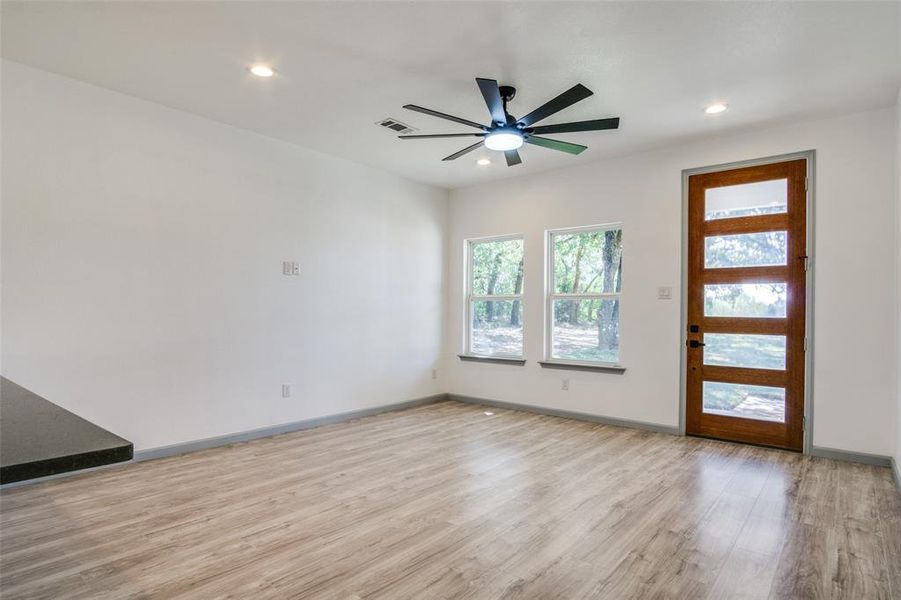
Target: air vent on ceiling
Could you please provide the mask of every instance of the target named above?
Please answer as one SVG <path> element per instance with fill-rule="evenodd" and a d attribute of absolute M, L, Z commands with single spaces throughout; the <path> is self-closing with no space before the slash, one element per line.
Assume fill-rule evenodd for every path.
<path fill-rule="evenodd" d="M 393 118 L 386 118 L 377 122 L 378 125 L 389 129 L 399 134 L 408 134 L 416 131 L 416 129 Z"/>

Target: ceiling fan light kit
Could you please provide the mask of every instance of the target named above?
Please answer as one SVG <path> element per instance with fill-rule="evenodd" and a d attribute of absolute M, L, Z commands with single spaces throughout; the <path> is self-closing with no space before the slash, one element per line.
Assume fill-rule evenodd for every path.
<path fill-rule="evenodd" d="M 407 109 L 479 129 L 479 133 L 400 135 L 400 139 L 426 139 L 460 137 L 480 137 L 479 141 L 442 159 L 449 162 L 483 146 L 491 150 L 503 152 L 508 166 L 513 166 L 522 163 L 518 150 L 525 142 L 531 144 L 576 155 L 585 150 L 586 146 L 539 136 L 534 134 L 564 133 L 618 129 L 619 117 L 533 127 L 536 123 L 592 95 L 591 91 L 579 83 L 520 119 L 514 118 L 507 110 L 507 103 L 515 97 L 516 89 L 510 86 L 499 86 L 496 80 L 475 78 L 491 116 L 491 125 L 483 125 L 469 120 L 410 104 L 403 106 Z"/>
<path fill-rule="evenodd" d="M 515 150 L 521 147 L 524 142 L 523 134 L 514 128 L 498 128 L 498 129 L 486 135 L 484 141 L 487 148 L 491 150 L 500 151 L 506 151 Z"/>

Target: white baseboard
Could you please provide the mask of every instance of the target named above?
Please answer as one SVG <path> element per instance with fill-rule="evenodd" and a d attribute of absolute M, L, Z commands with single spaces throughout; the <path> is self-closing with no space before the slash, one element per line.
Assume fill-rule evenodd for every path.
<path fill-rule="evenodd" d="M 809 453 L 812 456 L 865 464 L 883 467 L 890 467 L 892 462 L 892 458 L 887 456 L 865 453 L 815 446 L 813 446 Z"/>
<path fill-rule="evenodd" d="M 451 393 L 441 393 L 417 399 L 278 425 L 134 452 L 134 461 L 152 460 L 282 434 L 394 411 L 402 410 L 448 400 L 520 411 L 622 427 L 633 428 L 673 435 L 682 435 L 678 427 L 632 420 L 615 418 L 577 412 L 488 399 Z M 891 468 L 896 484 L 901 491 L 901 465 L 892 457 L 813 446 L 810 455 L 819 457 Z M 121 468 L 129 463 L 126 462 L 54 475 L 42 478 L 6 484 L 0 487 L 4 488 L 30 484 L 48 480 L 77 475 L 108 468 Z"/>
<path fill-rule="evenodd" d="M 449 399 L 467 403 L 528 412 L 545 415 L 623 427 L 640 429 L 674 435 L 680 435 L 679 427 L 633 420 L 623 419 L 565 410 L 554 409 L 536 406 L 488 399 L 451 393 L 447 395 Z"/>
<path fill-rule="evenodd" d="M 402 410 L 446 400 L 447 395 L 443 393 L 412 400 L 342 413 L 282 424 L 220 436 L 185 442 L 167 446 L 138 451 L 134 452 L 134 461 L 140 461 L 151 460 L 191 452 L 283 434 L 374 415 L 387 412 Z"/>

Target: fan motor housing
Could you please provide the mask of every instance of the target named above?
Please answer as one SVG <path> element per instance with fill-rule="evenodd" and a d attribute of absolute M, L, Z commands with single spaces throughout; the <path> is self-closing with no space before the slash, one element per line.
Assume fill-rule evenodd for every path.
<path fill-rule="evenodd" d="M 514 98 L 516 91 L 516 87 L 504 85 L 499 87 L 499 92 L 502 99 L 506 102 L 510 101 Z"/>
<path fill-rule="evenodd" d="M 503 86 L 499 86 L 498 90 L 503 102 L 503 106 L 507 121 L 506 125 L 511 127 L 515 122 L 515 118 L 512 117 L 507 109 L 507 103 L 514 98 L 516 91 L 516 87 L 505 85 Z"/>

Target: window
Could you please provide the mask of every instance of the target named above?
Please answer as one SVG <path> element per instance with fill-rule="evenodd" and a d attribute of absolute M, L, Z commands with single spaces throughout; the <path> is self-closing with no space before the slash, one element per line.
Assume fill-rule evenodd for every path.
<path fill-rule="evenodd" d="M 468 246 L 467 330 L 466 355 L 506 358 L 521 358 L 523 354 L 523 329 L 522 306 L 523 276 L 523 239 L 520 235 L 501 238 L 470 240 Z"/>
<path fill-rule="evenodd" d="M 595 365 L 617 365 L 620 359 L 620 299 L 622 288 L 622 228 L 618 225 L 568 229 L 549 232 L 548 249 L 548 280 L 546 354 L 549 361 L 580 363 Z"/>

